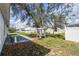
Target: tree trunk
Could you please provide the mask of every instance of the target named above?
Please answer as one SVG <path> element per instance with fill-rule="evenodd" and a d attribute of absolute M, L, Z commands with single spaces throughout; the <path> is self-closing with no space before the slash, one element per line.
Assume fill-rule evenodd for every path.
<path fill-rule="evenodd" d="M 55 25 L 54 30 L 55 31 L 57 32 L 57 27 Z"/>
<path fill-rule="evenodd" d="M 57 31 L 57 25 L 55 19 L 54 21 L 54 31 L 58 32 Z"/>
<path fill-rule="evenodd" d="M 41 38 L 46 36 L 45 31 L 43 28 L 37 28 L 37 35 L 40 39 Z"/>

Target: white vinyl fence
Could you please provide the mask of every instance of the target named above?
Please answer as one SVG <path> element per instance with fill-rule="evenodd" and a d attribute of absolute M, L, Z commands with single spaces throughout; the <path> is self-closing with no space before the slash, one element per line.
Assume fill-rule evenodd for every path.
<path fill-rule="evenodd" d="M 79 42 L 79 27 L 65 27 L 65 39 L 68 40 L 72 41 Z"/>

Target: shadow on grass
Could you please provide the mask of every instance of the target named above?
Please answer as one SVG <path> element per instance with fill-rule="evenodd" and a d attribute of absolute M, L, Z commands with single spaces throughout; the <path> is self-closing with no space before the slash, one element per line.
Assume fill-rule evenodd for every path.
<path fill-rule="evenodd" d="M 43 56 L 47 54 L 50 50 L 51 49 L 48 49 L 42 46 L 35 43 L 31 41 L 27 41 L 29 42 L 18 43 L 10 45 L 4 45 L 3 49 L 3 53 L 0 55 L 5 56 Z"/>

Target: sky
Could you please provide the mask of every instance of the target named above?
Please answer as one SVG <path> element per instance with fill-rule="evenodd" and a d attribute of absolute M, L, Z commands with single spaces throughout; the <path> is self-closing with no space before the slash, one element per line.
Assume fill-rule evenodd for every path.
<path fill-rule="evenodd" d="M 13 25 L 17 23 L 19 20 L 21 16 L 21 14 L 18 15 L 18 19 L 16 19 L 16 16 L 12 17 L 11 13 L 12 15 L 12 11 L 10 7 L 10 24 L 12 25 L 13 23 Z M 44 6 L 45 11 L 46 10 L 48 5 L 45 3 Z"/>
<path fill-rule="evenodd" d="M 74 12 L 70 13 L 71 18 L 70 23 L 79 23 L 79 4 L 74 4 L 73 11 Z M 76 15 L 73 15 L 74 14 Z M 74 16 L 71 16 L 72 15 Z M 71 20 L 72 20 L 72 21 L 71 22 Z"/>
<path fill-rule="evenodd" d="M 78 4 L 75 3 L 72 9 L 74 11 L 70 13 L 69 12 L 69 17 L 70 15 L 71 19 L 68 19 L 68 23 L 74 23 L 72 24 L 77 23 L 79 22 L 79 4 L 77 3 Z M 20 19 L 21 15 L 19 13 L 18 19 L 16 21 L 16 16 L 12 17 L 11 15 L 12 11 L 10 8 L 10 24 L 16 24 L 16 22 Z M 44 6 L 45 11 L 46 10 L 48 5 L 45 3 Z M 59 11 L 61 10 L 60 8 Z M 55 12 L 57 12 L 56 10 Z M 22 13 L 24 13 L 23 11 Z M 58 13 L 59 13 L 59 12 L 58 11 Z M 75 14 L 75 15 L 74 16 L 74 14 Z M 72 20 L 72 21 L 71 22 L 71 20 Z"/>

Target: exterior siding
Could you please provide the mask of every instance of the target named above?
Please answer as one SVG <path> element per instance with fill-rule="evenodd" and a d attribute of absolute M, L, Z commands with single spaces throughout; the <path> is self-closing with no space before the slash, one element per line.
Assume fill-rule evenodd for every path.
<path fill-rule="evenodd" d="M 9 3 L 0 3 L 0 7 L 3 17 L 4 17 L 4 21 L 6 25 L 9 25 Z"/>
<path fill-rule="evenodd" d="M 9 24 L 9 4 L 7 3 L 0 3 L 0 53 L 1 53 L 5 40 L 7 36 L 8 30 L 7 31 L 7 27 Z"/>
<path fill-rule="evenodd" d="M 5 26 L 3 18 L 1 12 L 0 13 L 0 54 L 2 49 L 2 48 L 5 41 L 6 35 L 7 37 L 7 27 Z"/>

